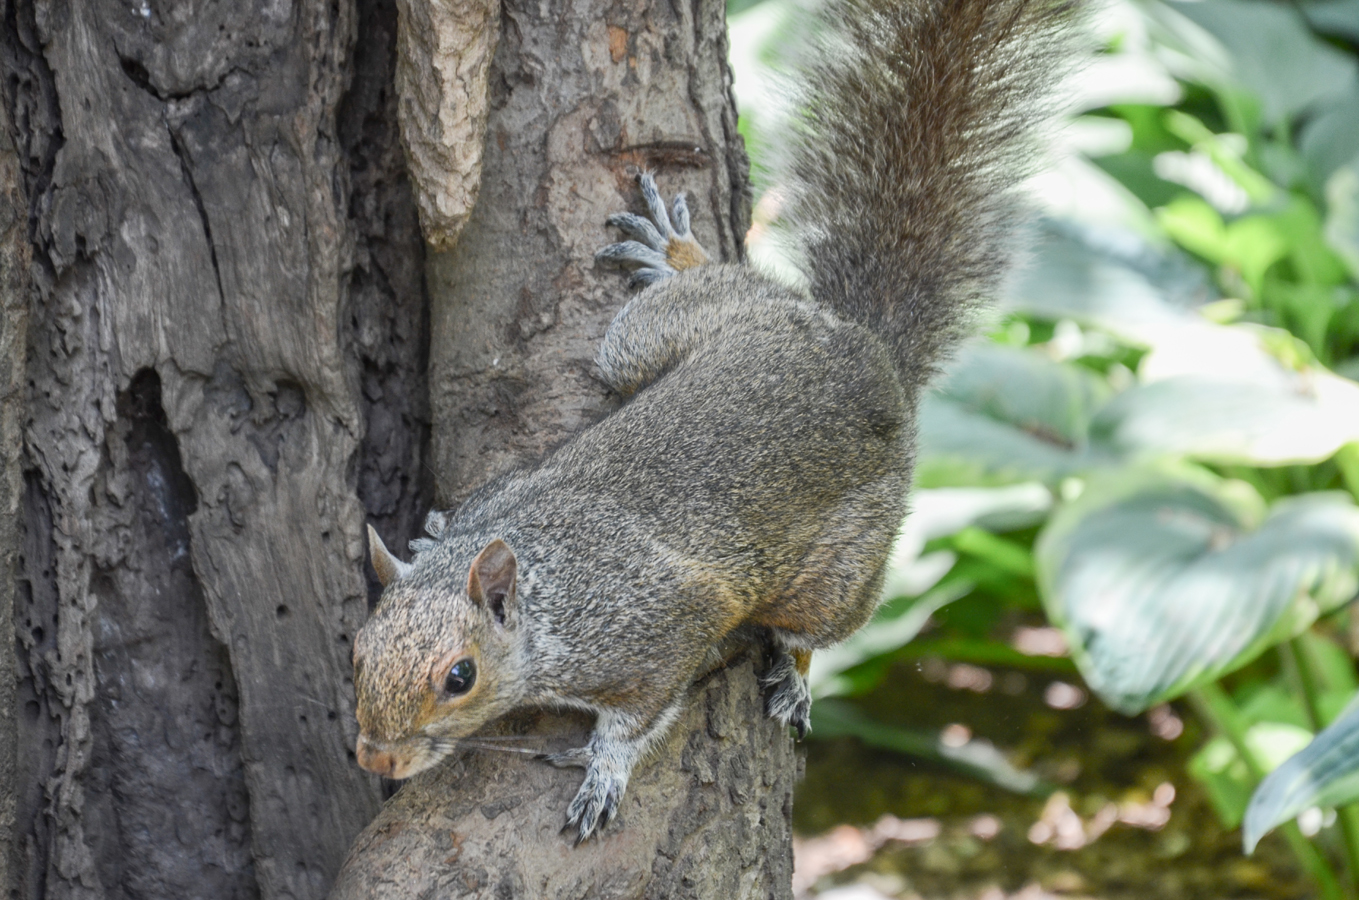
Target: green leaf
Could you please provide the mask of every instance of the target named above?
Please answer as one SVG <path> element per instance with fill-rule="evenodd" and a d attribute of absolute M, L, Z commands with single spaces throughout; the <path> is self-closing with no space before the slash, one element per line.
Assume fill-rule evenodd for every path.
<path fill-rule="evenodd" d="M 1224 135 L 1215 133 L 1198 119 L 1178 109 L 1172 109 L 1165 112 L 1164 119 L 1167 129 L 1203 154 L 1224 174 L 1242 188 L 1251 202 L 1257 204 L 1267 203 L 1277 194 L 1278 188 L 1264 176 L 1247 164 L 1242 158 L 1244 147 L 1239 135 Z"/>
<path fill-rule="evenodd" d="M 1265 120 L 1272 125 L 1287 120 L 1349 84 L 1356 76 L 1356 60 L 1314 36 L 1295 8 L 1260 0 L 1196 0 L 1196 2 L 1171 2 L 1169 6 L 1214 36 L 1228 53 L 1227 71 L 1221 74 L 1261 98 Z"/>
<path fill-rule="evenodd" d="M 1359 799 L 1359 706 L 1352 708 L 1319 734 L 1303 749 L 1271 772 L 1256 789 L 1244 816 L 1243 842 L 1245 853 L 1251 853 L 1264 834 L 1312 806 L 1331 807 L 1340 806 Z"/>
<path fill-rule="evenodd" d="M 1177 375 L 1135 386 L 1117 396 L 1097 414 L 1090 428 L 1091 442 L 1116 455 L 1181 455 L 1216 463 L 1264 466 L 1320 462 L 1333 456 L 1342 445 L 1359 438 L 1359 386 L 1315 366 L 1306 373 L 1290 373 L 1276 366 L 1272 379 L 1267 372 L 1257 379 L 1234 379 L 1194 374 Z"/>
<path fill-rule="evenodd" d="M 1359 511 L 1345 494 L 1310 494 L 1282 500 L 1265 517 L 1263 502 L 1251 487 L 1183 469 L 1121 473 L 1093 479 L 1080 498 L 1055 514 L 1035 545 L 1040 587 L 1048 617 L 1065 631 L 1075 661 L 1090 686 L 1114 708 L 1133 714 L 1240 667 L 1274 644 L 1294 636 L 1322 614 L 1351 599 L 1359 585 Z"/>
<path fill-rule="evenodd" d="M 1324 231 L 1326 241 L 1344 263 L 1352 278 L 1359 281 L 1359 157 L 1350 163 L 1337 169 L 1330 177 L 1326 184 L 1327 214 Z"/>
<path fill-rule="evenodd" d="M 1313 28 L 1321 33 L 1346 39 L 1353 43 L 1359 43 L 1359 4 L 1352 0 L 1320 0 L 1305 4 L 1300 8 Z"/>
<path fill-rule="evenodd" d="M 1226 830 L 1240 826 L 1254 786 L 1249 768 L 1227 738 L 1219 736 L 1212 739 L 1191 757 L 1186 766 L 1188 773 L 1204 787 L 1219 819 Z"/>
<path fill-rule="evenodd" d="M 1324 183 L 1337 169 L 1353 160 L 1359 144 L 1359 95 L 1352 95 L 1327 106 L 1308 120 L 1299 137 L 1298 147 L 1317 183 Z"/>
<path fill-rule="evenodd" d="M 1177 252 L 1170 253 L 1126 233 L 1113 237 L 1050 224 L 1030 255 L 1031 260 L 1007 290 L 1006 301 L 1010 309 L 1052 321 L 1071 319 L 1082 325 L 1093 326 L 1139 346 L 1154 346 L 1163 333 L 1177 331 L 1198 318 L 1188 307 L 1210 297 L 1212 289 L 1200 264 Z"/>
<path fill-rule="evenodd" d="M 1302 701 L 1276 680 L 1252 685 L 1238 693 L 1238 714 L 1246 723 L 1255 724 L 1262 722 L 1270 722 L 1289 725 L 1301 729 L 1308 729 L 1310 723 Z M 1282 762 L 1289 753 L 1269 764 L 1268 769 Z M 1257 759 L 1264 763 L 1264 759 L 1257 755 Z"/>
<path fill-rule="evenodd" d="M 1289 237 L 1276 217 L 1263 215 L 1248 216 L 1226 225 L 1218 212 L 1202 199 L 1185 195 L 1157 211 L 1157 219 L 1177 243 L 1207 260 L 1237 270 L 1256 297 L 1261 293 L 1265 272 L 1273 265 L 1288 256 L 1291 246 Z"/>
<path fill-rule="evenodd" d="M 812 735 L 816 738 L 855 737 L 867 745 L 928 760 L 961 773 L 1012 792 L 1029 796 L 1046 797 L 1054 788 L 1030 772 L 1017 769 L 988 740 L 972 739 L 960 746 L 951 746 L 943 743 L 936 732 L 892 726 L 871 719 L 843 701 L 823 700 L 813 704 L 811 715 Z"/>
<path fill-rule="evenodd" d="M 1021 578 L 1032 578 L 1034 574 L 1032 553 L 1028 547 L 996 536 L 980 528 L 969 527 L 957 533 L 952 540 L 953 547 L 960 552 L 970 554 L 981 559 L 1010 576 L 1017 576 Z"/>
<path fill-rule="evenodd" d="M 1091 417 L 1111 392 L 1098 375 L 1079 366 L 1054 362 L 1035 351 L 990 344 L 976 344 L 963 351 L 938 389 L 923 400 L 920 418 L 920 465 L 925 483 L 937 484 L 974 474 L 991 481 L 1043 480 L 1050 483 L 1091 464 L 1099 452 L 1087 447 L 1086 435 Z"/>
<path fill-rule="evenodd" d="M 1224 827 L 1230 829 L 1240 825 L 1248 807 L 1254 785 L 1249 768 L 1228 739 L 1220 736 L 1211 740 L 1191 758 L 1187 766 L 1189 773 L 1203 784 Z M 1308 744 L 1313 734 L 1306 729 L 1292 724 L 1276 722 L 1261 722 L 1247 730 L 1245 740 L 1253 756 L 1268 768 L 1276 767 Z"/>
<path fill-rule="evenodd" d="M 1317 678 L 1324 696 L 1342 696 L 1345 703 L 1359 688 L 1359 681 L 1356 677 L 1354 661 L 1345 650 L 1334 641 L 1314 631 L 1309 631 L 1301 635 L 1300 641 L 1304 660 Z M 1328 723 L 1335 715 L 1327 718 Z"/>
<path fill-rule="evenodd" d="M 1156 208 L 1171 202 L 1175 197 L 1183 192 L 1183 188 L 1161 178 L 1154 170 L 1153 155 L 1137 150 L 1131 150 L 1123 153 L 1108 155 L 1092 160 L 1094 164 L 1121 184 L 1149 208 Z"/>
<path fill-rule="evenodd" d="M 842 677 L 847 670 L 897 650 L 912 640 L 939 609 L 969 593 L 972 586 L 965 582 L 944 583 L 918 598 L 905 598 L 903 602 L 885 605 L 869 623 L 843 642 L 813 654 L 808 680 L 814 697 L 827 697 L 852 692 L 852 685 Z"/>

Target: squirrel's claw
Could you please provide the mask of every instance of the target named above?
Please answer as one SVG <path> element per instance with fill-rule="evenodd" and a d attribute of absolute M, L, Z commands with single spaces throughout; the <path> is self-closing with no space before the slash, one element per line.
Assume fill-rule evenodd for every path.
<path fill-rule="evenodd" d="M 794 658 L 789 654 L 783 653 L 776 660 L 771 668 L 761 679 L 762 686 L 767 690 L 766 711 L 770 717 L 796 730 L 800 741 L 811 731 L 810 714 L 812 699 L 807 679 L 799 673 Z"/>
<path fill-rule="evenodd" d="M 567 828 L 574 827 L 579 830 L 575 841 L 577 846 L 607 825 L 616 815 L 627 781 L 593 767 L 588 768 L 583 784 L 567 809 Z"/>
<path fill-rule="evenodd" d="M 640 288 L 664 280 L 675 274 L 674 270 L 667 267 L 663 270 L 649 268 L 636 270 L 629 279 L 629 287 Z"/>
<path fill-rule="evenodd" d="M 666 211 L 664 202 L 652 175 L 648 173 L 641 173 L 638 178 L 640 188 L 649 216 L 667 240 L 675 234 Z"/>
<path fill-rule="evenodd" d="M 670 267 L 666 256 L 663 252 L 651 248 L 637 241 L 625 241 L 607 246 L 596 253 L 595 260 L 602 262 L 620 264 L 633 263 L 644 267 L 666 271 L 670 274 L 674 274 L 674 270 Z"/>
<path fill-rule="evenodd" d="M 634 240 L 616 243 L 605 247 L 594 256 L 597 261 L 606 264 L 637 267 L 630 280 L 632 286 L 643 286 L 669 277 L 682 270 L 706 263 L 707 255 L 690 232 L 690 216 L 685 195 L 680 192 L 673 201 L 673 214 L 668 213 L 654 180 L 648 172 L 637 177 L 647 211 L 647 217 L 625 212 L 613 215 L 607 219 L 607 224 L 618 228 Z"/>
<path fill-rule="evenodd" d="M 618 228 L 629 236 L 657 251 L 664 252 L 666 248 L 666 240 L 652 223 L 643 217 L 632 213 L 618 213 L 610 216 L 606 221 L 607 225 Z"/>

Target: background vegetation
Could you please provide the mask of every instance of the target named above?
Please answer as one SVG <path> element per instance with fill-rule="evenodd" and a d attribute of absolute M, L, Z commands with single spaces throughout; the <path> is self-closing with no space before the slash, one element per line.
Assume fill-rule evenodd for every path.
<path fill-rule="evenodd" d="M 1355 704 L 1359 623 L 1350 606 L 1359 588 L 1359 158 L 1359 2 L 1119 1 L 1104 5 L 1094 26 L 1100 52 L 1072 85 L 1074 117 L 1053 139 L 1054 166 L 1032 184 L 1039 209 L 1027 262 L 980 339 L 961 352 L 924 406 L 914 509 L 894 555 L 885 604 L 873 623 L 843 647 L 814 659 L 815 729 L 799 824 L 809 833 L 846 821 L 853 825 L 799 844 L 799 890 L 897 896 L 1096 894 L 1104 896 L 1358 896 L 1359 854 L 1359 704 Z M 796 0 L 735 1 L 729 22 L 741 124 L 762 191 L 749 244 L 760 263 L 788 272 L 776 238 L 780 185 L 759 180 L 792 101 L 774 88 L 805 10 Z M 928 762 L 926 776 L 958 802 L 919 797 L 896 754 Z M 1115 865 L 1095 851 L 1096 842 L 1118 848 Z"/>

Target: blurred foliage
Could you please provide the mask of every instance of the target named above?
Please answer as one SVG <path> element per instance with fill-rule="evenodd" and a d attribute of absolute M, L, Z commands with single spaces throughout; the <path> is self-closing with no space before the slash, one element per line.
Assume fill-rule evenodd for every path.
<path fill-rule="evenodd" d="M 1190 773 L 1207 787 L 1226 828 L 1246 823 L 1246 845 L 1312 807 L 1342 808 L 1321 816 L 1320 854 L 1292 824 L 1282 830 L 1327 896 L 1352 896 L 1359 873 L 1359 820 L 1346 805 L 1359 798 L 1359 726 L 1350 606 L 1359 581 L 1359 293 L 1359 0 L 1288 3 L 1267 0 L 1123 1 L 1101 5 L 1094 27 L 1100 51 L 1072 86 L 1073 118 L 1054 141 L 1054 166 L 1031 184 L 1039 210 L 1029 263 L 1013 281 L 987 336 L 964 349 L 922 406 L 920 455 L 912 509 L 891 562 L 885 602 L 875 620 L 844 645 L 815 655 L 811 681 L 818 697 L 852 697 L 876 685 L 891 661 L 929 654 L 974 664 L 1079 671 L 1089 688 L 1130 715 L 1183 695 L 1217 731 L 1190 764 Z M 761 195 L 748 245 L 755 262 L 796 278 L 776 236 L 780 189 L 768 164 L 792 101 L 778 90 L 780 73 L 796 66 L 795 38 L 806 9 L 796 0 L 737 1 L 731 8 L 731 51 L 741 122 Z M 821 717 L 829 731 L 908 750 L 931 742 L 889 730 L 839 705 Z M 1067 656 L 1036 655 L 1015 638 L 1042 615 L 1066 637 Z M 978 752 L 965 765 L 998 785 L 1018 783 L 1002 756 Z M 1347 880 L 1328 869 L 1327 854 L 1347 861 Z"/>

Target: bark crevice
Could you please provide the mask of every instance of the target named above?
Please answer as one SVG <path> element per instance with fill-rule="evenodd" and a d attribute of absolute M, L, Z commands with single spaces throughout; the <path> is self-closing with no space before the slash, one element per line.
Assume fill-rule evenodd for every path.
<path fill-rule="evenodd" d="M 219 298 L 225 299 L 220 266 L 217 256 L 216 246 L 213 240 L 211 224 L 203 197 L 195 181 L 188 152 L 179 135 L 167 124 L 167 132 L 172 150 L 179 163 L 181 175 L 188 190 L 200 220 L 217 288 Z"/>

